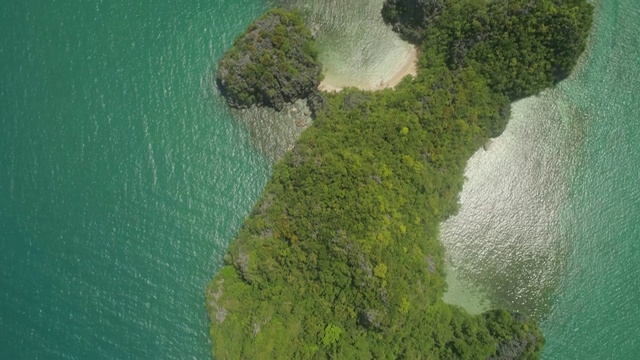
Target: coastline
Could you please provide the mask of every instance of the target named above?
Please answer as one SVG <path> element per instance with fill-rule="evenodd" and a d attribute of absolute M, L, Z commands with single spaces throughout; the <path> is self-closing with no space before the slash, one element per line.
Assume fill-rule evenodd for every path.
<path fill-rule="evenodd" d="M 373 84 L 372 83 L 360 80 L 345 79 L 337 77 L 333 77 L 329 74 L 325 76 L 325 78 L 318 87 L 319 91 L 330 92 L 338 92 L 347 87 L 354 87 L 362 90 L 371 91 L 376 91 L 388 88 L 394 88 L 406 75 L 416 76 L 418 69 L 418 52 L 417 47 L 412 45 L 410 50 L 402 64 L 397 71 L 389 79 L 382 79 L 379 83 Z"/>
<path fill-rule="evenodd" d="M 418 49 L 408 45 L 372 67 L 380 41 L 357 47 L 351 62 L 327 56 L 335 61 L 317 90 L 335 94 L 346 88 L 347 92 L 322 98 L 325 109 L 276 168 L 260 199 L 230 245 L 222 267 L 208 285 L 206 295 L 213 352 L 215 357 L 336 357 L 416 357 L 429 352 L 436 358 L 451 356 L 488 358 L 497 357 L 537 358 L 544 345 L 544 337 L 536 320 L 511 309 L 486 309 L 483 304 L 469 297 L 468 287 L 452 287 L 448 299 L 475 308 L 472 313 L 446 302 L 447 274 L 459 280 L 454 268 L 448 269 L 438 226 L 458 209 L 458 196 L 465 180 L 462 166 L 481 144 L 501 134 L 509 120 L 511 101 L 537 93 L 571 71 L 590 25 L 591 7 L 582 0 L 579 20 L 575 23 L 575 4 L 555 4 L 550 1 L 532 13 L 502 15 L 509 10 L 507 4 L 487 4 L 478 8 L 496 19 L 480 25 L 454 2 L 438 19 L 416 29 L 400 22 L 409 15 L 401 3 L 387 2 L 381 15 L 397 20 L 401 35 L 414 36 L 415 31 L 434 32 L 434 36 L 421 37 L 418 45 L 428 50 L 420 63 L 421 76 L 405 81 L 399 91 L 379 91 L 397 86 L 406 75 L 417 75 Z M 451 22 L 491 35 L 508 25 L 515 31 L 504 39 L 474 44 L 474 51 L 451 55 L 470 35 L 446 24 Z M 567 51 L 558 51 L 565 34 L 554 34 L 550 39 L 530 32 L 527 24 L 547 19 L 549 12 L 560 16 L 549 21 L 550 28 L 567 28 L 578 44 Z M 256 99 L 264 88 L 252 68 L 237 82 L 252 81 L 259 83 L 251 91 L 240 93 L 240 99 Z M 436 341 L 410 342 L 403 340 L 411 333 L 425 334 Z M 279 59 L 277 64 L 263 56 L 257 61 L 283 70 L 287 59 Z M 510 61 L 514 42 L 534 45 L 515 47 L 516 55 L 531 61 Z M 549 58 L 529 54 L 537 49 L 556 55 Z M 317 70 L 310 88 L 314 92 L 320 75 Z M 289 90 L 281 83 L 266 92 Z M 472 332 L 456 331 L 466 325 L 476 329 Z M 541 74 L 529 72 L 531 68 L 545 69 Z M 403 342 L 397 346 L 388 346 L 397 339 Z"/>

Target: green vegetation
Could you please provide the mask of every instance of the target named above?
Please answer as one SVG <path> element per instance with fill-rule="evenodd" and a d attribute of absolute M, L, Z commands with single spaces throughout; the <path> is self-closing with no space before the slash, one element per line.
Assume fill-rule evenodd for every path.
<path fill-rule="evenodd" d="M 437 43 L 447 54 L 446 64 L 452 69 L 472 67 L 487 79 L 494 92 L 507 94 L 512 101 L 535 94 L 567 77 L 575 65 L 579 55 L 585 50 L 586 38 L 591 25 L 593 8 L 584 0 L 502 0 L 496 1 L 474 0 L 388 0 L 383 9 L 383 17 L 388 22 L 408 40 L 419 44 L 427 38 L 433 43 Z"/>
<path fill-rule="evenodd" d="M 350 89 L 327 96 L 325 108 L 317 112 L 314 124 L 303 133 L 293 149 L 275 167 L 273 177 L 225 256 L 225 264 L 209 285 L 206 296 L 216 359 L 259 358 L 273 359 L 380 358 L 486 359 L 536 358 L 545 341 L 536 323 L 518 314 L 497 310 L 474 316 L 441 300 L 446 288 L 442 247 L 438 239 L 438 224 L 456 211 L 466 161 L 487 139 L 502 132 L 509 117 L 509 99 L 539 91 L 543 82 L 501 85 L 499 74 L 486 75 L 486 65 L 478 60 L 479 51 L 468 51 L 452 62 L 452 46 L 468 35 L 468 31 L 458 31 L 451 18 L 473 24 L 466 16 L 482 3 L 471 1 L 448 1 L 438 14 L 429 17 L 421 38 L 420 70 L 415 80 L 405 79 L 396 89 L 371 92 Z M 566 64 L 578 54 L 563 52 L 558 42 L 540 50 L 555 55 L 544 59 L 554 64 Z M 494 50 L 498 54 L 514 53 L 519 60 L 521 47 Z M 539 43 L 539 32 L 529 32 L 529 43 Z M 590 14 L 590 7 L 583 2 L 574 2 L 583 12 Z M 579 44 L 571 44 L 571 52 L 584 48 L 584 36 Z M 546 17 L 538 19 L 540 26 L 551 26 Z M 531 16 L 546 14 L 535 5 Z M 500 46 L 501 41 L 491 39 L 490 46 Z M 557 6 L 545 1 L 542 7 Z M 575 28 L 588 26 L 580 21 Z"/>
<path fill-rule="evenodd" d="M 216 81 L 231 107 L 245 108 L 254 104 L 270 106 L 280 110 L 287 103 L 291 103 L 298 99 L 306 98 L 312 93 L 316 91 L 321 79 L 321 67 L 317 60 L 317 51 L 310 31 L 303 23 L 300 15 L 279 9 L 268 12 L 250 25 L 246 32 L 235 40 L 233 48 L 220 61 L 216 77 Z"/>

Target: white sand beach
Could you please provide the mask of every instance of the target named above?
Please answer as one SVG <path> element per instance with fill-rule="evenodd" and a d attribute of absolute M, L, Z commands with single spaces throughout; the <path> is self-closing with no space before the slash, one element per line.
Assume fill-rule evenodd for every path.
<path fill-rule="evenodd" d="M 330 74 L 326 74 L 324 79 L 319 86 L 319 90 L 327 92 L 338 92 L 347 87 L 354 87 L 364 90 L 375 91 L 387 88 L 394 88 L 406 75 L 416 76 L 418 68 L 417 64 L 418 56 L 417 48 L 412 46 L 404 61 L 399 63 L 398 64 L 398 70 L 389 79 L 381 79 L 379 83 L 372 84 L 364 81 L 356 81 L 337 77 Z"/>

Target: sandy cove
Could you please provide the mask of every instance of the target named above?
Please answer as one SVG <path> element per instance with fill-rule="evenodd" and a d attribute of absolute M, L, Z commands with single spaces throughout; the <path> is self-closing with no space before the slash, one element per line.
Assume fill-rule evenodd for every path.
<path fill-rule="evenodd" d="M 395 87 L 405 76 L 410 75 L 415 77 L 417 74 L 418 66 L 417 62 L 418 58 L 418 52 L 416 47 L 412 46 L 410 51 L 401 67 L 398 70 L 389 80 L 376 85 L 372 85 L 368 83 L 353 81 L 343 80 L 339 78 L 335 78 L 330 76 L 325 76 L 325 79 L 319 84 L 319 90 L 327 92 L 338 92 L 347 87 L 354 87 L 364 90 L 373 91 Z"/>

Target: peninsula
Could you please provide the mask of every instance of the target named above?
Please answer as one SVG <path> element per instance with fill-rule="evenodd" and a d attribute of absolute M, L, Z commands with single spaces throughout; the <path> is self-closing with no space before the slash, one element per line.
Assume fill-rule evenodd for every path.
<path fill-rule="evenodd" d="M 402 36 L 419 47 L 416 78 L 403 80 L 394 88 L 369 91 L 350 88 L 318 95 L 314 121 L 275 168 L 262 196 L 230 245 L 224 265 L 205 290 L 215 359 L 367 359 L 371 358 L 494 359 L 536 359 L 545 342 L 535 320 L 506 310 L 492 310 L 476 316 L 441 300 L 446 287 L 443 265 L 443 249 L 438 239 L 438 224 L 456 211 L 466 161 L 480 146 L 503 131 L 509 117 L 510 101 L 535 94 L 568 76 L 583 50 L 592 19 L 592 7 L 584 0 L 521 0 L 507 1 L 455 0 L 386 0 L 382 17 Z M 242 75 L 231 82 L 218 81 L 230 105 L 248 106 L 253 103 L 278 108 L 283 103 L 315 92 L 320 78 L 302 82 L 304 91 L 292 93 L 281 81 L 266 94 L 260 79 L 269 79 L 264 70 L 253 77 Z M 264 26 L 266 39 L 276 29 L 258 21 L 237 40 L 228 57 L 255 65 L 252 46 L 243 47 L 243 38 Z M 275 67 L 287 66 L 287 56 L 272 58 Z M 235 82 L 245 82 L 247 91 L 228 91 Z M 298 17 L 279 9 L 265 16 Z M 309 35 L 308 30 L 297 25 L 289 30 Z M 312 48 L 313 39 L 306 36 L 304 47 Z M 301 72 L 293 65 L 292 79 Z M 288 52 L 276 44 L 277 51 Z M 316 69 L 310 60 L 308 69 Z"/>

